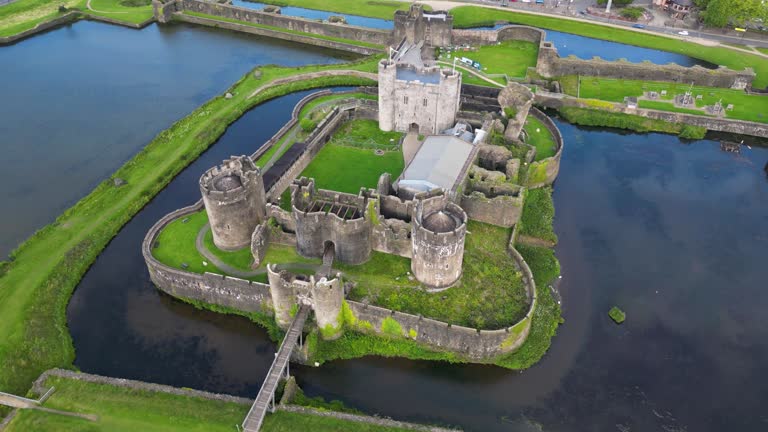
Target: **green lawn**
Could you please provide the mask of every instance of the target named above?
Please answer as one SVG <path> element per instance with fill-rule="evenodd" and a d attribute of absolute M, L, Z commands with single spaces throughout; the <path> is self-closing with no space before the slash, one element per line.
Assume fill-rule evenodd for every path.
<path fill-rule="evenodd" d="M 410 259 L 375 252 L 369 262 L 359 266 L 338 266 L 349 279 L 359 283 L 350 295 L 351 300 L 365 300 L 374 305 L 428 317 L 455 324 L 484 329 L 496 329 L 512 325 L 525 315 L 528 306 L 520 274 L 515 269 L 507 252 L 510 230 L 474 221 L 470 221 L 466 241 L 462 277 L 458 285 L 439 293 L 429 293 L 417 287 L 419 282 L 407 280 L 410 267 Z"/>
<path fill-rule="evenodd" d="M 531 189 L 526 192 L 523 210 L 519 224 L 519 234 L 535 237 L 553 242 L 557 242 L 557 237 L 553 229 L 553 222 L 555 211 L 552 196 L 552 187 L 545 187 L 543 188 Z"/>
<path fill-rule="evenodd" d="M 537 307 L 533 315 L 530 334 L 523 345 L 516 352 L 495 358 L 492 363 L 502 367 L 519 370 L 528 368 L 536 364 L 547 351 L 558 326 L 562 321 L 560 306 L 552 295 L 547 286 L 561 274 L 559 264 L 552 249 L 521 246 L 516 247 L 530 267 L 537 285 Z M 454 362 L 463 362 L 455 353 L 433 350 L 410 339 L 375 336 L 347 329 L 340 339 L 332 341 L 320 341 L 316 333 L 312 333 L 307 339 L 312 361 L 324 362 L 336 359 L 348 359 L 374 355 L 388 357 L 404 357 L 412 359 Z"/>
<path fill-rule="evenodd" d="M 390 139 L 394 139 L 396 144 L 402 134 L 393 132 L 384 132 L 379 130 L 376 122 L 368 120 L 354 120 L 343 126 L 334 135 L 331 142 L 325 145 L 301 175 L 310 178 L 314 178 L 318 188 L 354 194 L 358 193 L 361 187 L 375 188 L 381 174 L 387 172 L 394 178 L 398 177 L 404 168 L 403 156 L 401 150 L 387 151 L 382 155 L 375 155 L 373 148 L 377 146 L 385 148 L 390 146 Z"/>
<path fill-rule="evenodd" d="M 208 217 L 204 209 L 188 216 L 172 221 L 161 231 L 152 250 L 153 256 L 159 261 L 171 267 L 182 268 L 182 264 L 187 264 L 189 272 L 200 273 L 209 272 L 223 274 L 223 272 L 210 263 L 203 265 L 205 258 L 195 249 L 195 240 L 199 232 L 208 221 Z M 215 248 L 210 250 L 219 250 Z"/>
<path fill-rule="evenodd" d="M 451 56 L 466 57 L 471 59 L 480 63 L 482 67 L 482 71 L 487 74 L 505 74 L 511 77 L 525 77 L 527 72 L 528 67 L 535 67 L 537 62 L 538 46 L 530 41 L 505 41 L 497 45 L 488 45 L 479 47 L 477 51 L 463 52 L 460 51 L 452 52 Z M 452 62 L 452 58 L 446 58 L 441 60 Z"/>
<path fill-rule="evenodd" d="M 374 72 L 377 66 L 377 57 L 343 65 L 317 65 L 294 68 L 267 66 L 260 68 L 262 74 L 258 79 L 250 72 L 228 90 L 235 96 L 231 99 L 217 96 L 163 132 L 88 195 L 58 217 L 56 221 L 35 233 L 11 254 L 12 261 L 0 263 L 0 353 L 0 390 L 15 393 L 24 393 L 30 384 L 42 371 L 55 367 L 68 367 L 74 359 L 74 350 L 66 325 L 66 307 L 73 289 L 104 247 L 139 210 L 167 185 L 170 180 L 207 148 L 225 131 L 226 127 L 249 109 L 267 100 L 289 93 L 312 88 L 343 85 L 369 85 L 371 81 L 352 77 L 328 77 L 272 86 L 267 86 L 273 79 L 309 72 L 334 69 L 352 69 Z M 117 177 L 126 181 L 127 185 L 115 187 L 112 180 Z M 265 89 L 252 98 L 247 97 L 266 84 Z"/>
<path fill-rule="evenodd" d="M 579 93 L 581 98 L 589 98 L 617 102 L 623 102 L 625 96 L 642 96 L 644 91 L 656 91 L 660 94 L 663 89 L 667 91 L 667 96 L 660 96 L 661 101 L 641 101 L 640 105 L 644 107 L 704 115 L 704 111 L 685 110 L 672 106 L 671 102 L 676 94 L 682 94 L 691 89 L 694 96 L 701 95 L 702 99 L 696 99 L 697 108 L 707 105 L 713 105 L 720 100 L 725 108 L 729 104 L 734 104 L 734 110 L 726 110 L 726 117 L 731 118 L 759 122 L 768 122 L 768 98 L 757 95 L 750 95 L 740 90 L 695 86 L 664 82 L 651 82 L 590 77 L 581 77 L 580 82 L 580 89 Z M 576 95 L 572 85 L 569 85 L 567 90 L 568 94 Z M 663 100 L 667 101 L 668 105 L 663 105 Z"/>
<path fill-rule="evenodd" d="M 284 28 L 252 23 L 229 18 L 189 11 L 183 11 L 182 14 L 196 17 L 245 25 L 257 28 L 276 31 L 319 39 L 365 47 L 384 50 L 383 46 L 366 42 L 335 37 L 286 29 Z"/>
<path fill-rule="evenodd" d="M 735 70 L 742 70 L 746 67 L 752 67 L 757 75 L 754 86 L 762 88 L 768 86 L 768 58 L 750 54 L 723 46 L 706 46 L 684 40 L 574 20 L 570 20 L 552 16 L 545 16 L 471 6 L 461 6 L 451 10 L 456 28 L 464 28 L 493 25 L 498 21 L 504 21 L 560 31 L 595 38 L 662 50 L 686 55 L 720 65 L 724 65 Z"/>
<path fill-rule="evenodd" d="M 390 0 L 335 0 L 331 1 L 323 0 L 266 0 L 260 2 L 264 3 L 282 6 L 290 6 L 335 12 L 353 15 L 364 16 L 392 20 L 396 10 L 408 10 L 410 3 Z M 432 8 L 426 7 L 427 11 Z"/>
<path fill-rule="evenodd" d="M 12 36 L 35 27 L 37 24 L 54 19 L 64 14 L 58 11 L 59 6 L 63 5 L 68 8 L 77 7 L 85 2 L 82 0 L 64 0 L 55 2 L 50 0 L 18 0 L 14 2 L 0 7 L 0 37 Z"/>
<path fill-rule="evenodd" d="M 175 431 L 194 432 L 232 432 L 242 422 L 250 408 L 249 404 L 242 404 L 132 389 L 104 384 L 93 383 L 53 376 L 47 379 L 46 385 L 56 389 L 43 407 L 99 416 L 96 422 L 35 410 L 21 410 L 7 428 L 7 432 L 135 432 L 171 432 Z M 267 415 L 261 430 L 265 432 L 276 432 L 306 430 L 321 432 L 344 431 L 384 432 L 400 431 L 404 429 L 375 426 L 326 417 L 280 412 Z"/>
<path fill-rule="evenodd" d="M 223 251 L 214 245 L 212 232 L 209 228 L 204 238 L 204 245 L 208 251 L 225 263 L 237 268 L 246 270 L 250 269 L 253 263 L 253 256 L 250 249 L 248 246 L 236 251 Z"/>
<path fill-rule="evenodd" d="M 536 148 L 536 155 L 534 160 L 538 161 L 555 155 L 556 151 L 556 144 L 554 138 L 547 127 L 538 118 L 529 115 L 526 120 L 524 127 L 528 137 L 526 143 Z"/>
<path fill-rule="evenodd" d="M 91 0 L 91 9 L 87 9 L 84 2 L 83 10 L 92 15 L 96 15 L 127 22 L 135 24 L 139 24 L 145 22 L 153 17 L 153 9 L 149 0 Z"/>

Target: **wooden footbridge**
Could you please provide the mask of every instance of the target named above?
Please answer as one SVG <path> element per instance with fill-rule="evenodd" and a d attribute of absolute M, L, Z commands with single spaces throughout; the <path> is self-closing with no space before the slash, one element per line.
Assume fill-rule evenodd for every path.
<path fill-rule="evenodd" d="M 243 431 L 248 432 L 258 432 L 264 420 L 267 410 L 274 411 L 275 405 L 275 391 L 284 371 L 286 378 L 289 374 L 289 361 L 294 348 L 299 344 L 302 337 L 302 330 L 310 311 L 310 306 L 302 305 L 299 309 L 284 338 L 259 392 L 251 408 L 242 424 Z"/>

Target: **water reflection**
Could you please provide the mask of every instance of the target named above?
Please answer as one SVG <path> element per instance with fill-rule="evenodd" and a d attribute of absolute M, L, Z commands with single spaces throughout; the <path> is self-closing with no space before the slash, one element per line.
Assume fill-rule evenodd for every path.
<path fill-rule="evenodd" d="M 275 63 L 290 65 L 339 62 L 341 53 L 277 40 L 188 25 L 153 25 L 140 31 L 89 21 L 81 21 L 0 49 L 0 67 L 4 82 L 0 107 L 0 133 L 3 156 L 0 160 L 0 183 L 10 186 L 0 190 L 0 199 L 14 210 L 3 212 L 0 227 L 0 258 L 4 256 L 26 237 L 49 222 L 111 174 L 159 132 L 229 86 L 256 65 Z"/>

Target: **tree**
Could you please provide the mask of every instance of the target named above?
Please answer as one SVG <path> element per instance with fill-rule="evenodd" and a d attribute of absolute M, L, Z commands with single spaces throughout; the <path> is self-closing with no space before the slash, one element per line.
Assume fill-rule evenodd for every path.
<path fill-rule="evenodd" d="M 636 20 L 643 16 L 644 10 L 642 7 L 629 7 L 622 9 L 620 13 L 622 17 L 628 18 L 629 19 Z"/>
<path fill-rule="evenodd" d="M 764 20 L 768 19 L 768 5 L 764 4 L 762 0 L 706 0 L 706 9 L 702 14 L 705 25 L 716 27 L 724 27 L 730 25 L 735 25 L 740 26 L 751 20 L 760 19 Z M 697 0 L 697 5 L 700 4 Z M 702 0 L 701 4 L 705 3 Z"/>
<path fill-rule="evenodd" d="M 625 6 L 632 3 L 633 0 L 613 0 L 612 5 L 615 6 Z M 607 4 L 607 0 L 597 0 L 597 4 L 603 6 Z"/>

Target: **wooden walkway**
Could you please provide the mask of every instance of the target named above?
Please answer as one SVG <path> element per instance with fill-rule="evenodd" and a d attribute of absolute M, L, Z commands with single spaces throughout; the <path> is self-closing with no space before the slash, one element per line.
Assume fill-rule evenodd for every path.
<path fill-rule="evenodd" d="M 274 411 L 275 403 L 274 399 L 275 391 L 284 371 L 288 374 L 287 368 L 291 355 L 301 336 L 304 324 L 309 314 L 310 309 L 308 306 L 302 305 L 297 313 L 286 334 L 281 344 L 274 361 L 271 366 L 259 392 L 251 408 L 242 424 L 243 431 L 248 432 L 258 432 L 263 422 L 265 416 L 268 409 Z"/>

